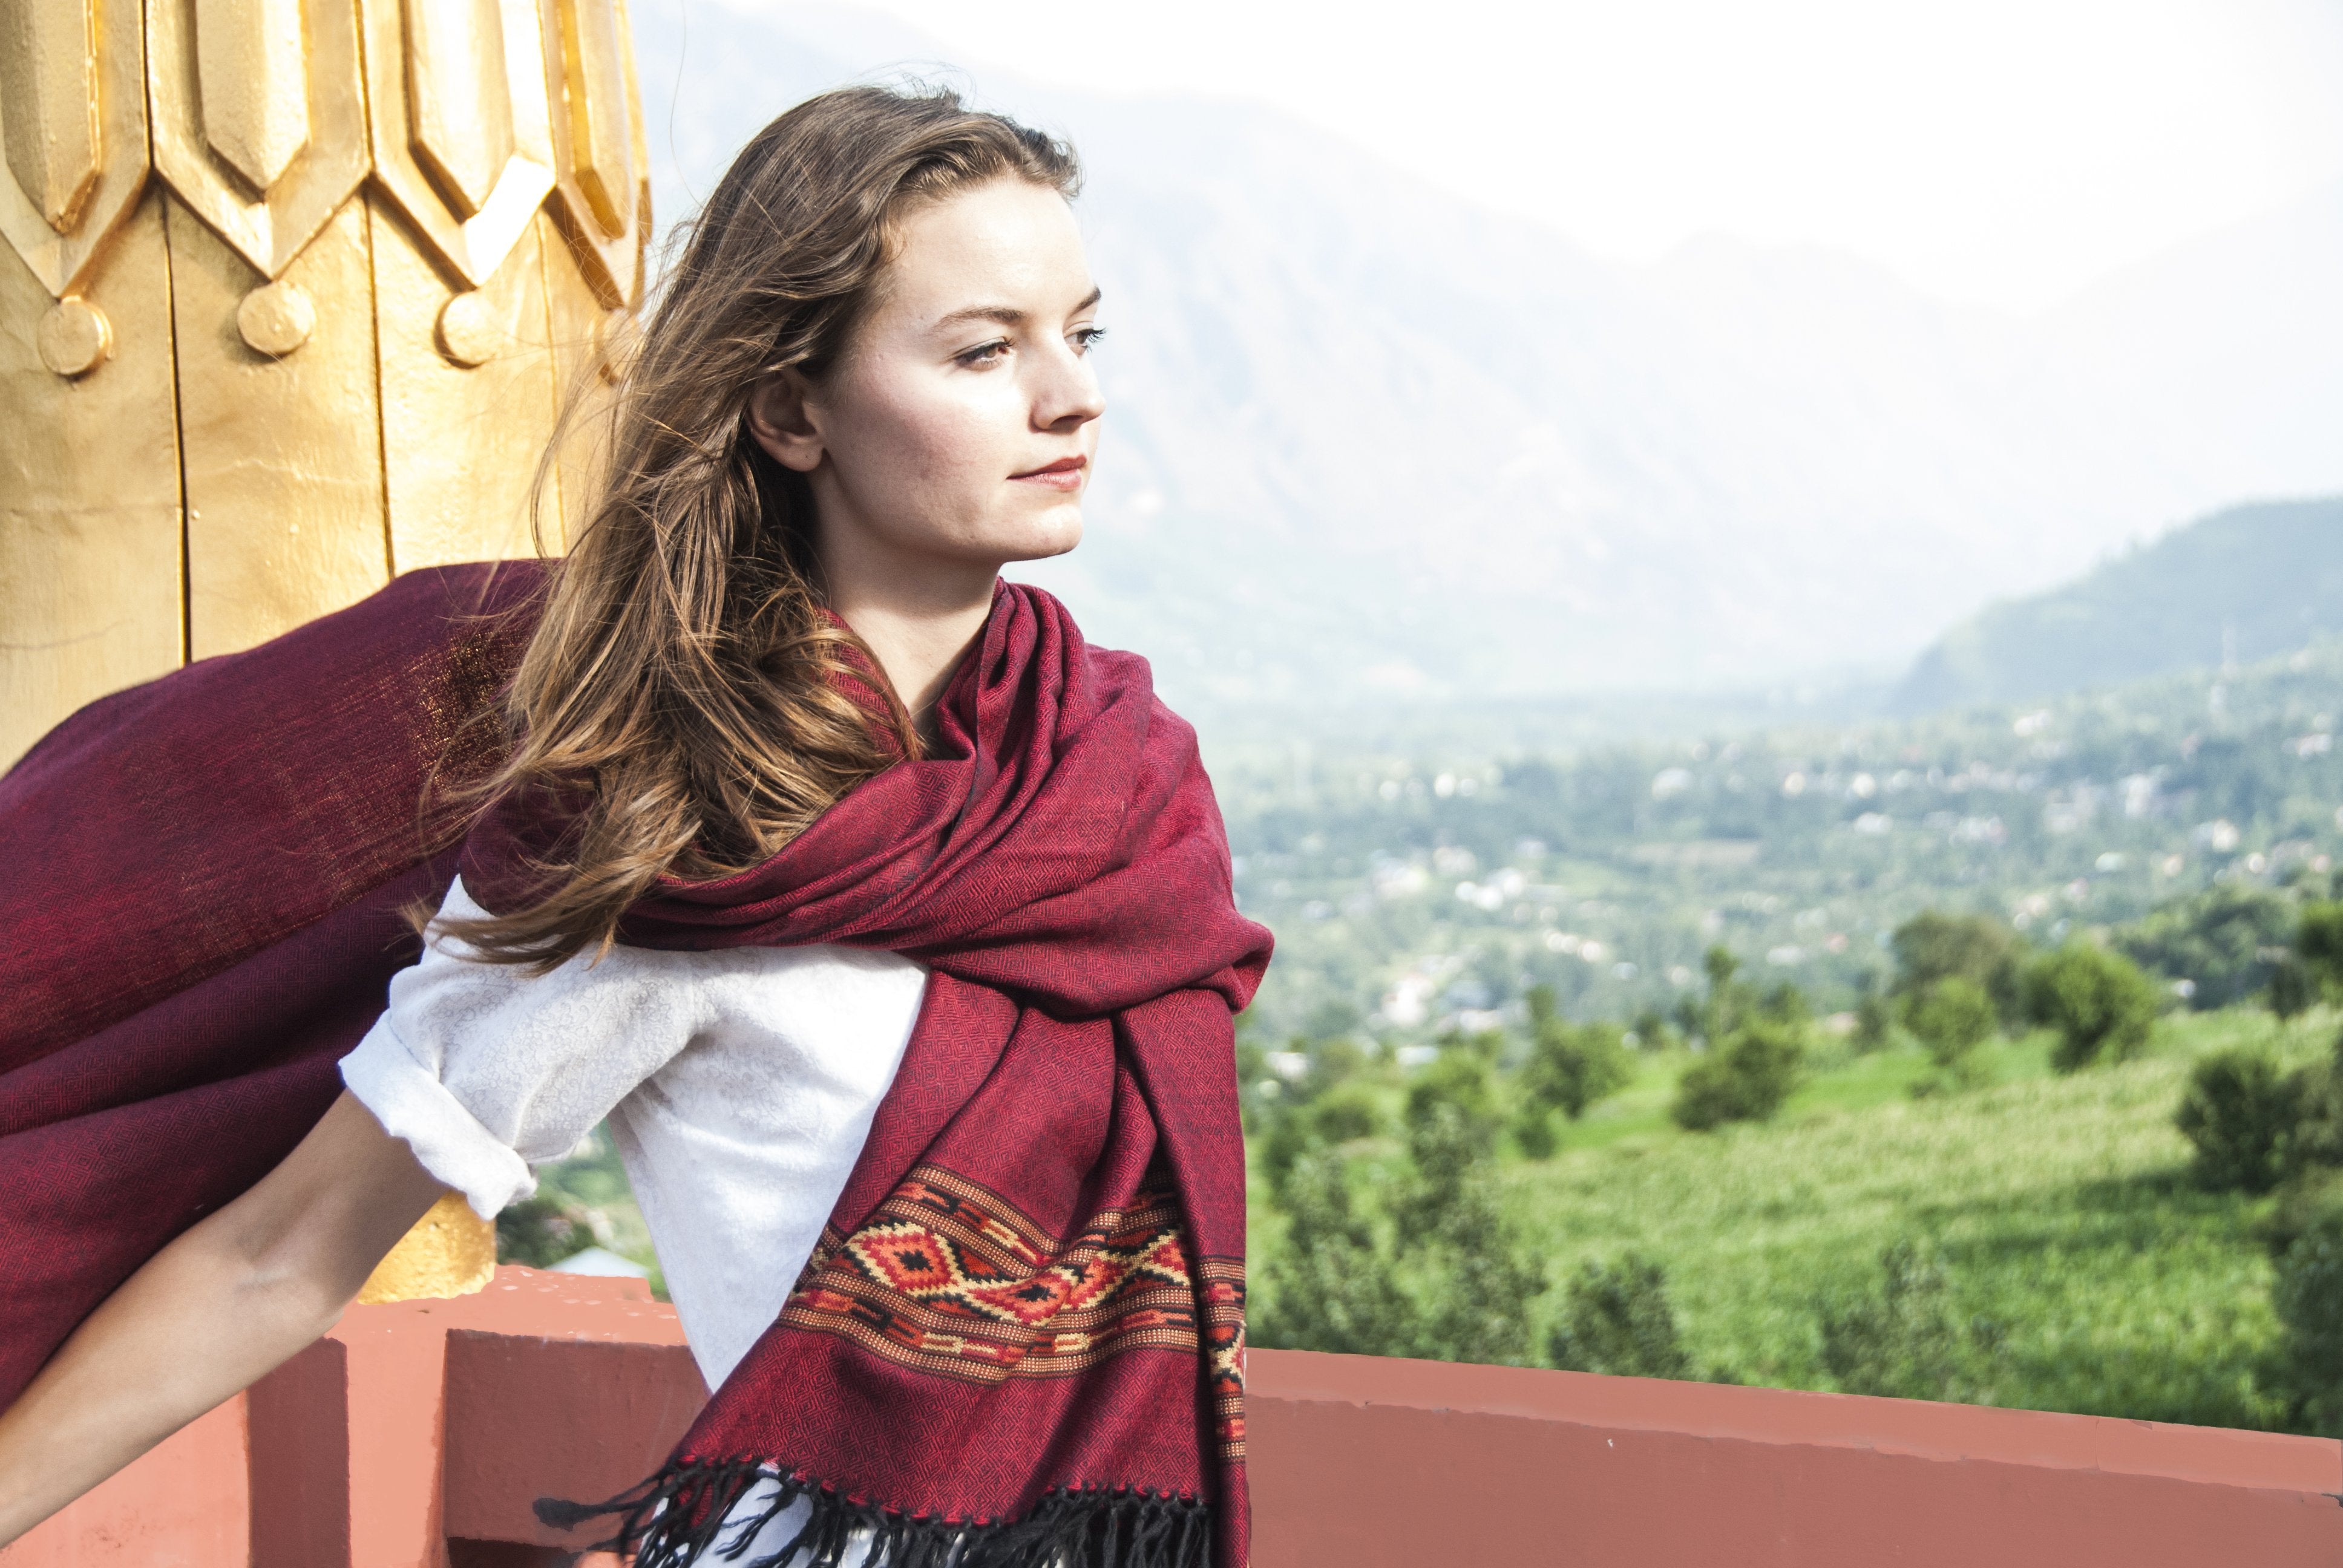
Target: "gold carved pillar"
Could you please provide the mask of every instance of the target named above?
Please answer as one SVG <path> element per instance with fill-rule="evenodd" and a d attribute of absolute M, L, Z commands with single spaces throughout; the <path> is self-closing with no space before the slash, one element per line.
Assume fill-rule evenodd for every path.
<path fill-rule="evenodd" d="M 562 544 L 561 471 L 542 516 L 529 516 L 529 489 L 561 402 L 592 366 L 612 320 L 639 301 L 649 217 L 648 166 L 622 0 L 0 0 L 0 769 L 81 704 L 199 658 L 241 649 L 362 597 L 413 567 L 529 554 Z M 370 1288 L 405 1295 L 484 1273 L 480 1223 L 459 1201 L 436 1211 Z"/>
<path fill-rule="evenodd" d="M 616 316 L 639 300 L 649 219 L 647 170 L 622 0 L 0 0 L 0 768 L 80 704 L 196 658 L 242 648 L 357 598 L 413 567 L 530 553 L 534 520 L 551 548 L 562 542 L 558 482 L 547 517 L 529 518 L 528 489 L 559 404 Z"/>

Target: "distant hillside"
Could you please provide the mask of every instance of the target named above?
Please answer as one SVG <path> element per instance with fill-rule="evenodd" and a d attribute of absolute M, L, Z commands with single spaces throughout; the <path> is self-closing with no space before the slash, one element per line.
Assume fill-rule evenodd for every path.
<path fill-rule="evenodd" d="M 2248 497 L 2343 492 L 2343 183 L 2145 262 L 2053 309 L 2021 317 L 1941 304 L 1847 256 L 1710 238 L 1647 266 L 1608 263 L 1534 226 L 1473 208 L 1263 105 L 1192 97 L 1102 97 L 1038 88 L 993 70 L 966 75 L 984 96 L 1077 140 L 1090 176 L 1080 208 L 1112 333 L 1098 361 L 1110 412 L 1081 552 L 1019 572 L 1064 596 L 1096 640 L 1145 652 L 1175 705 L 1278 706 L 1798 687 L 1901 669 L 1938 632 L 1991 601 L 2064 582 L 2122 542 Z M 875 13 L 762 0 L 631 0 L 660 212 L 682 216 L 757 126 L 805 93 L 903 61 L 937 74 L 935 44 Z"/>
<path fill-rule="evenodd" d="M 1910 714 L 1966 705 L 2020 701 L 2195 668 L 2258 660 L 2295 650 L 2318 635 L 2343 631 L 2343 498 L 2237 507 L 2184 527 L 2054 591 L 1994 606 L 1951 631 L 1920 658 L 1891 701 L 1896 711 Z"/>

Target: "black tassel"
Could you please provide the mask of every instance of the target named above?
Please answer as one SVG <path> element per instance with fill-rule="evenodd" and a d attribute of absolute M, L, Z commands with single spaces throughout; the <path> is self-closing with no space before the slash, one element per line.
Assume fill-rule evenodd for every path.
<path fill-rule="evenodd" d="M 864 1533 L 867 1568 L 1212 1568 L 1212 1512 L 1205 1503 L 1140 1490 L 1089 1489 L 1052 1491 L 1022 1520 L 978 1524 L 952 1523 L 851 1502 L 810 1482 L 795 1480 L 758 1461 L 695 1461 L 669 1467 L 635 1489 L 596 1505 L 545 1497 L 535 1503 L 536 1515 L 548 1526 L 568 1531 L 592 1518 L 618 1516 L 618 1533 L 589 1550 L 615 1550 L 638 1568 L 694 1568 L 704 1561 L 737 1563 L 761 1531 L 800 1498 L 811 1500 L 810 1518 L 787 1544 L 739 1568 L 841 1568 Z M 725 1523 L 745 1498 L 764 1483 L 775 1483 L 768 1503 L 728 1530 Z"/>

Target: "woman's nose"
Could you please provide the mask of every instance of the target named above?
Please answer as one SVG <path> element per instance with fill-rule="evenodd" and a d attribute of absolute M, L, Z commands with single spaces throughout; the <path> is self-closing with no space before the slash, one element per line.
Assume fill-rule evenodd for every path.
<path fill-rule="evenodd" d="M 1068 347 L 1048 357 L 1041 386 L 1035 387 L 1033 418 L 1036 428 L 1050 429 L 1075 427 L 1098 417 L 1104 412 L 1104 399 L 1091 359 Z"/>

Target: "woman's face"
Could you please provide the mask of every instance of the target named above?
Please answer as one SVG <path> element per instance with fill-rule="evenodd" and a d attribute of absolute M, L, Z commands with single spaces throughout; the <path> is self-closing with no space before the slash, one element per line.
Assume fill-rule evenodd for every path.
<path fill-rule="evenodd" d="M 781 377 L 760 387 L 750 406 L 751 429 L 778 461 L 808 475 L 817 507 L 817 548 L 827 568 L 917 572 L 921 565 L 989 575 L 1005 562 L 1058 555 L 1075 547 L 1103 402 L 1089 356 L 1099 297 L 1070 206 L 1055 191 L 1006 176 L 922 206 L 906 219 L 879 302 L 860 325 L 846 357 L 816 385 Z"/>

